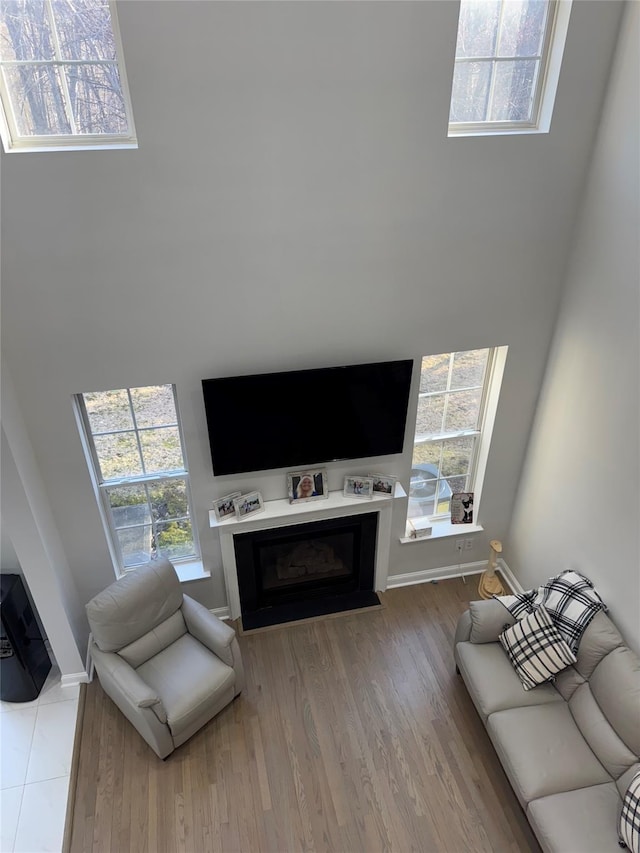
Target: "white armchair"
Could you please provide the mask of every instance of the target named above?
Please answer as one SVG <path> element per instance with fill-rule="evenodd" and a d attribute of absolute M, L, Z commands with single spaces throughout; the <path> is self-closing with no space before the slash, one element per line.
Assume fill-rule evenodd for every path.
<path fill-rule="evenodd" d="M 173 565 L 167 559 L 158 559 L 124 576 L 92 599 L 85 607 L 92 633 L 91 655 L 102 687 L 160 758 L 165 758 L 217 714 L 240 693 L 244 685 L 244 675 L 240 651 L 234 630 L 193 599 L 183 594 Z"/>

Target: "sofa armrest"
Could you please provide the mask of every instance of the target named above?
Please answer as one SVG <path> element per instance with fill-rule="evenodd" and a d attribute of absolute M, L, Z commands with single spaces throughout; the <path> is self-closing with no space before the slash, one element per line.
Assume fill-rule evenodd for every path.
<path fill-rule="evenodd" d="M 471 601 L 469 607 L 471 626 L 469 642 L 481 644 L 498 641 L 499 636 L 506 627 L 515 624 L 516 620 L 502 603 L 495 599 Z"/>
<path fill-rule="evenodd" d="M 229 666 L 233 667 L 234 663 L 231 645 L 235 637 L 235 632 L 233 628 L 222 621 L 205 607 L 188 596 L 183 596 L 182 612 L 188 632 Z"/>
<path fill-rule="evenodd" d="M 165 709 L 159 696 L 138 674 L 135 669 L 116 653 L 106 652 L 101 651 L 94 642 L 91 648 L 91 655 L 99 676 L 104 673 L 108 676 L 114 688 L 118 690 L 123 698 L 129 705 L 139 708 L 151 708 L 162 723 L 166 723 L 167 719 Z"/>
<path fill-rule="evenodd" d="M 456 628 L 454 642 L 454 648 L 461 642 L 465 642 L 469 641 L 471 630 L 471 615 L 469 610 L 465 610 L 460 616 Z"/>

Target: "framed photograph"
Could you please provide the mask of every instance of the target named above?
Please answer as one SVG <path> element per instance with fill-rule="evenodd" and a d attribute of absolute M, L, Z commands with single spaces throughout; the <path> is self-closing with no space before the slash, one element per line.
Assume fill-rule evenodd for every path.
<path fill-rule="evenodd" d="M 397 479 L 396 477 L 382 474 L 370 474 L 369 476 L 373 481 L 373 493 L 377 496 L 385 496 L 392 497 L 394 493 L 395 485 Z"/>
<path fill-rule="evenodd" d="M 257 491 L 238 496 L 234 500 L 234 505 L 237 519 L 243 519 L 250 515 L 264 511 L 264 505 L 262 496 L 260 492 Z"/>
<path fill-rule="evenodd" d="M 327 472 L 326 469 L 312 469 L 294 472 L 287 473 L 287 487 L 289 500 L 291 504 L 307 501 L 328 498 Z"/>
<path fill-rule="evenodd" d="M 361 476 L 346 476 L 344 482 L 344 489 L 343 493 L 345 497 L 372 499 L 374 494 L 373 489 L 373 478 Z"/>
<path fill-rule="evenodd" d="M 453 493 L 451 497 L 451 524 L 469 524 L 473 523 L 473 510 L 474 492 L 462 492 L 460 493 Z"/>
<path fill-rule="evenodd" d="M 213 501 L 212 506 L 217 520 L 220 521 L 230 517 L 235 517 L 236 513 L 234 503 L 234 499 L 241 496 L 241 491 L 237 491 Z"/>

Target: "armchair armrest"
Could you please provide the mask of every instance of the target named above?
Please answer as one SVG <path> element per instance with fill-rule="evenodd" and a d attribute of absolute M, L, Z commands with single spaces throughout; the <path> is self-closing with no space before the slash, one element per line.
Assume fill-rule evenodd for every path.
<path fill-rule="evenodd" d="M 234 667 L 234 658 L 231 645 L 236 635 L 234 630 L 213 614 L 205 607 L 185 594 L 183 597 L 182 612 L 188 632 L 215 654 L 225 663 L 229 666 Z"/>
<path fill-rule="evenodd" d="M 165 710 L 160 698 L 154 690 L 142 680 L 134 668 L 116 653 L 103 652 L 93 642 L 91 650 L 91 655 L 99 676 L 107 675 L 112 685 L 130 705 L 139 708 L 151 708 L 160 722 L 166 723 L 167 719 Z"/>

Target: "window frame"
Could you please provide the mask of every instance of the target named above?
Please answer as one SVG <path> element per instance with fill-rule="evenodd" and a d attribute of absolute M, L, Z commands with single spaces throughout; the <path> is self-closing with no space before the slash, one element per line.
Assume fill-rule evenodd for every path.
<path fill-rule="evenodd" d="M 83 150 L 134 149 L 138 147 L 131 100 L 125 68 L 122 44 L 115 0 L 108 1 L 116 55 L 115 60 L 42 60 L 7 62 L 0 61 L 0 135 L 5 153 L 24 152 L 45 152 Z M 53 134 L 24 136 L 18 133 L 13 101 L 2 70 L 6 66 L 12 66 L 17 64 L 58 67 L 107 64 L 116 64 L 118 71 L 128 128 L 128 132 L 120 134 Z M 43 0 L 48 12 L 54 43 L 58 49 L 58 35 L 51 9 L 51 0 Z M 65 96 L 65 105 L 69 113 L 70 124 L 74 127 L 74 121 Z M 62 83 L 62 90 L 66 93 L 66 83 Z"/>
<path fill-rule="evenodd" d="M 143 460 L 139 432 L 168 427 L 177 427 L 184 465 L 181 469 L 109 479 L 103 477 L 94 437 L 103 434 L 116 434 L 118 430 L 102 433 L 93 433 L 83 393 L 73 395 L 74 411 L 79 429 L 81 439 L 109 550 L 117 578 L 137 569 L 143 562 L 130 566 L 125 566 L 117 530 L 124 528 L 116 528 L 113 512 L 109 499 L 109 489 L 125 485 L 147 485 L 173 479 L 184 480 L 188 513 L 184 518 L 190 520 L 195 554 L 180 558 L 170 558 L 180 576 L 185 573 L 185 580 L 193 566 L 202 567 L 202 556 L 192 497 L 190 476 L 175 384 L 171 383 L 159 383 L 171 386 L 176 417 L 175 423 L 138 428 L 131 399 L 131 389 L 148 386 L 128 386 L 123 389 L 103 389 L 107 390 L 126 390 L 129 398 L 129 404 L 133 419 L 133 428 L 119 431 L 124 432 L 134 432 L 139 451 Z M 149 524 L 155 536 L 156 530 L 155 523 L 152 513 Z M 179 572 L 181 567 L 188 572 Z M 151 555 L 150 560 L 157 559 Z"/>
<path fill-rule="evenodd" d="M 572 4 L 573 0 L 548 0 L 547 20 L 543 40 L 530 119 L 526 121 L 448 122 L 448 137 L 489 136 L 549 133 Z M 450 104 L 453 93 L 453 78 L 457 64 L 480 60 L 476 57 L 459 58 L 454 55 Z M 515 57 L 486 57 L 479 61 L 513 61 Z M 531 57 L 516 57 L 517 61 L 527 61 Z"/>
<path fill-rule="evenodd" d="M 467 490 L 474 492 L 474 520 L 472 525 L 459 525 L 450 523 L 450 513 L 439 513 L 437 496 L 440 480 L 448 478 L 438 476 L 436 483 L 436 496 L 433 515 L 417 516 L 422 520 L 427 520 L 432 526 L 431 537 L 410 538 L 410 518 L 408 514 L 409 501 L 407 505 L 406 536 L 402 541 L 409 542 L 423 541 L 444 536 L 460 535 L 466 532 L 473 532 L 484 529 L 479 522 L 481 499 L 488 459 L 508 350 L 508 346 L 479 347 L 475 349 L 489 349 L 479 409 L 478 428 L 474 430 L 461 430 L 454 433 L 440 433 L 437 437 L 415 442 L 415 428 L 411 451 L 411 467 L 413 467 L 413 454 L 416 444 L 435 443 L 451 438 L 464 437 L 465 433 L 476 436 L 469 466 Z M 417 401 L 421 398 L 420 379 L 422 360 L 422 355 L 419 361 Z M 454 354 L 468 350 L 455 350 Z M 410 483 L 407 497 L 410 499 Z"/>

